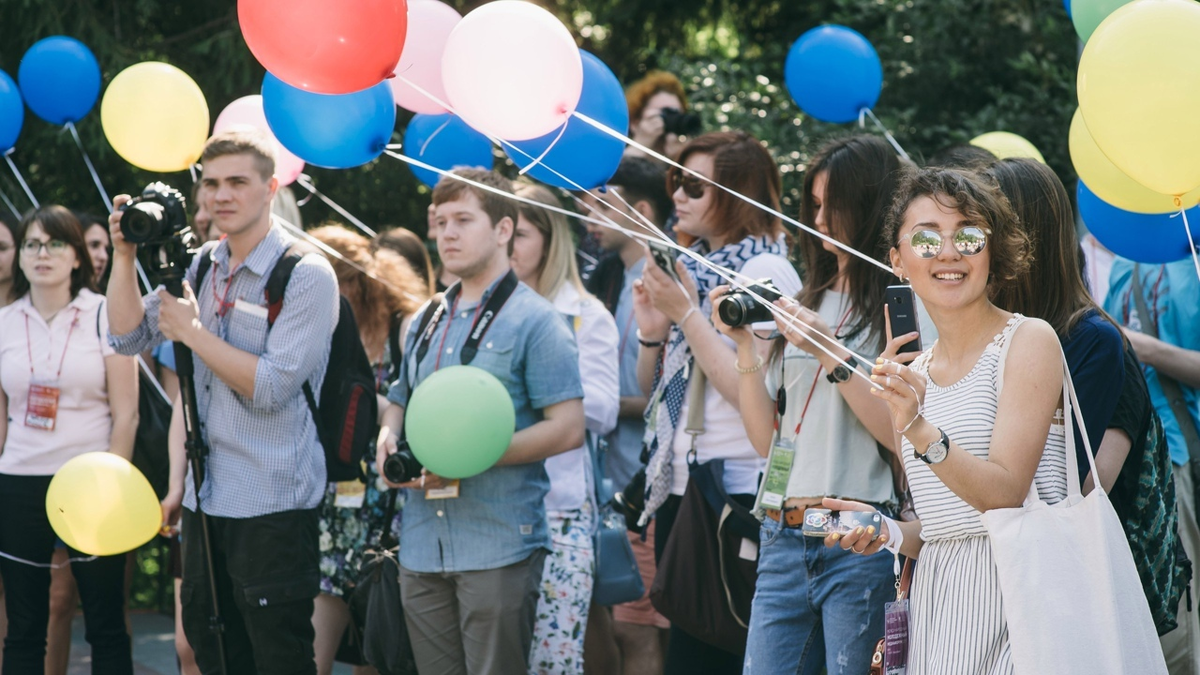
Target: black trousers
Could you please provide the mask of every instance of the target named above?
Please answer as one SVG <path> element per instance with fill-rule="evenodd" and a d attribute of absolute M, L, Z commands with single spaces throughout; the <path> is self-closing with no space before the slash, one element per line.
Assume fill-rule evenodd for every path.
<path fill-rule="evenodd" d="M 696 638 L 672 624 L 669 633 L 669 640 L 663 675 L 737 675 L 743 672 L 743 657 L 726 651 Z M 671 494 L 655 513 L 656 524 L 655 537 L 655 558 L 657 563 L 661 558 L 677 517 L 683 497 Z"/>
<path fill-rule="evenodd" d="M 133 671 L 130 638 L 126 630 L 124 604 L 125 555 L 98 557 L 88 562 L 71 562 L 71 568 L 78 587 L 86 624 L 85 636 L 92 649 L 92 672 L 96 674 L 131 675 Z M 44 671 L 49 606 L 50 570 L 0 557 L 0 571 L 5 589 L 8 631 L 4 641 L 4 674 L 9 675 L 41 675 Z M 50 564 L 57 538 L 46 515 L 46 494 L 52 476 L 21 476 L 0 474 L 0 552 L 38 564 Z M 69 548 L 70 558 L 86 558 L 84 554 Z"/>
<path fill-rule="evenodd" d="M 319 591 L 319 562 L 317 513 L 315 509 L 283 512 L 242 519 L 208 516 L 220 614 L 222 622 L 228 674 L 288 675 L 316 673 L 313 644 L 315 633 L 311 622 L 314 600 Z M 209 628 L 213 602 L 204 559 L 202 530 L 199 515 L 184 509 L 183 576 L 181 591 L 183 628 L 203 674 L 210 675 L 220 672 L 220 662 L 215 633 Z"/>

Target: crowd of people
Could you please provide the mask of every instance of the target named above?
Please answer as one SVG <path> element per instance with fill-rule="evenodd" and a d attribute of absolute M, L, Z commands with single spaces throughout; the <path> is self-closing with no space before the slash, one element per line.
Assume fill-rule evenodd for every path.
<path fill-rule="evenodd" d="M 572 195 L 587 229 L 562 215 L 571 204 L 548 188 L 479 169 L 456 169 L 433 189 L 428 222 L 437 265 L 418 236 L 396 227 L 372 239 L 332 222 L 306 232 L 317 248 L 297 248 L 298 210 L 282 214 L 271 144 L 253 131 L 223 131 L 205 145 L 190 216 L 199 247 L 180 296 L 138 288 L 137 247 L 121 235 L 122 194 L 107 222 L 51 204 L 0 225 L 0 524 L 5 673 L 65 673 L 71 619 L 81 602 L 94 673 L 133 673 L 125 610 L 130 556 L 88 556 L 57 541 L 44 508 L 49 480 L 66 461 L 88 451 L 132 457 L 138 421 L 138 358 L 152 365 L 173 405 L 163 526 L 176 548 L 176 645 L 183 673 L 330 673 L 337 659 L 369 674 L 349 606 L 368 547 L 390 533 L 398 542 L 399 598 L 416 673 L 445 674 L 868 673 L 905 558 L 913 561 L 907 666 L 909 675 L 1014 672 L 1003 598 L 983 513 L 1022 505 L 1031 492 L 1052 505 L 1067 497 L 1071 447 L 1085 492 L 1102 485 L 1124 524 L 1153 611 L 1170 674 L 1200 674 L 1200 623 L 1191 606 L 1187 570 L 1200 551 L 1191 457 L 1200 455 L 1200 284 L 1190 262 L 1141 266 L 1080 242 L 1068 191 L 1046 165 L 955 146 L 918 168 L 876 135 L 852 135 L 830 141 L 807 163 L 798 218 L 822 236 L 787 230 L 779 218 L 732 193 L 780 211 L 780 170 L 761 141 L 742 131 L 704 133 L 687 140 L 665 131 L 662 110 L 687 110 L 679 81 L 658 72 L 630 92 L 634 139 L 675 158 L 682 169 L 631 151 L 605 187 Z M 455 481 L 428 471 L 391 481 L 388 458 L 406 447 L 405 411 L 423 381 L 455 364 L 495 375 L 513 401 L 516 433 L 495 467 Z M 379 425 L 357 480 L 328 481 L 320 423 L 305 392 L 321 391 L 341 308 L 350 308 L 374 376 Z M 645 588 L 640 598 L 609 607 L 594 600 L 602 513 L 623 512 L 630 555 Z M 192 350 L 199 431 L 207 448 L 200 482 L 191 474 L 173 344 Z M 742 322 L 721 307 L 750 280 L 767 280 L 778 295 L 768 312 Z M 862 514 L 874 524 L 822 537 L 806 531 L 813 509 Z M 279 304 L 265 302 L 275 264 L 302 250 Z M 1064 361 L 1082 411 L 1083 429 L 1064 425 Z M 716 638 L 678 613 L 680 595 L 724 627 Z M 698 566 L 721 569 L 715 588 L 689 576 L 679 557 L 709 555 Z M 896 335 L 889 304 L 912 297 L 913 329 Z M 714 534 L 700 515 L 714 487 L 726 504 Z M 753 535 L 726 537 L 731 511 L 753 514 Z M 688 251 L 672 256 L 646 246 L 664 237 Z M 735 564 L 750 568 L 749 587 L 729 583 Z M 601 253 L 596 265 L 579 263 L 584 244 Z M 214 633 L 214 598 L 224 622 Z"/>

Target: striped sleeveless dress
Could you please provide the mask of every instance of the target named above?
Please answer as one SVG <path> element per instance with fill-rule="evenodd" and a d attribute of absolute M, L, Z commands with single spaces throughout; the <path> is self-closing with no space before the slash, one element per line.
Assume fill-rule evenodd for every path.
<path fill-rule="evenodd" d="M 903 456 L 916 511 L 922 523 L 923 544 L 911 588 L 908 675 L 1005 675 L 1013 672 L 1000 588 L 988 536 L 977 511 L 944 485 L 929 466 L 913 456 L 913 446 L 904 439 Z M 943 387 L 928 379 L 929 349 L 914 362 L 912 367 L 928 377 L 924 417 L 963 449 L 986 461 L 998 405 L 998 378 L 1002 350 L 1024 318 L 1016 314 L 986 348 L 970 372 L 958 382 Z M 1051 504 L 1061 501 L 1067 494 L 1065 442 L 1065 429 L 1056 422 L 1051 428 L 1034 480 L 1041 498 Z"/>

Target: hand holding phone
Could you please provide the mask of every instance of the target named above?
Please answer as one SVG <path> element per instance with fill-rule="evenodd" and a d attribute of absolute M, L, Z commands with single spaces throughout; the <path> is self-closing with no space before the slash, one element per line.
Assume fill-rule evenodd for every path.
<path fill-rule="evenodd" d="M 657 266 L 677 282 L 681 281 L 675 267 L 675 263 L 677 258 L 677 253 L 675 249 L 660 241 L 654 240 L 648 240 L 647 244 L 650 250 L 652 256 Z"/>
<path fill-rule="evenodd" d="M 849 534 L 859 527 L 867 528 L 874 527 L 874 533 L 870 540 L 876 540 L 881 533 L 882 517 L 878 511 L 833 511 L 829 509 L 815 507 L 806 509 L 802 526 L 802 535 L 823 538 L 831 534 Z"/>

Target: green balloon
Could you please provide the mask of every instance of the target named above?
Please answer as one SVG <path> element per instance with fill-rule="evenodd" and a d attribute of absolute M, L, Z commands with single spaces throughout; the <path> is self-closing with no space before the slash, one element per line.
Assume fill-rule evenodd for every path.
<path fill-rule="evenodd" d="M 468 366 L 453 366 L 439 370 L 422 382 L 413 393 L 406 411 L 405 426 L 408 442 L 416 458 L 431 472 L 439 476 L 454 479 L 468 478 L 479 474 L 494 466 L 508 447 L 515 431 L 515 411 L 510 395 L 502 383 L 492 374 L 479 368 Z"/>
<path fill-rule="evenodd" d="M 1132 0 L 1071 0 L 1071 18 L 1077 34 L 1082 42 L 1086 43 L 1097 27 L 1111 14 L 1123 5 L 1127 4 Z"/>

